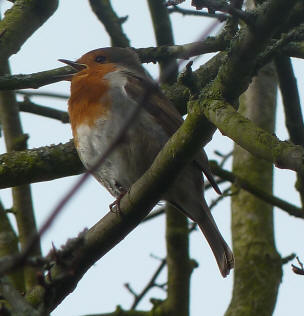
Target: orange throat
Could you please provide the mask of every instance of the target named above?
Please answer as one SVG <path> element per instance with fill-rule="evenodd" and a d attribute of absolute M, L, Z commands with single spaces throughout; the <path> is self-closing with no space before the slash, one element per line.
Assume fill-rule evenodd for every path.
<path fill-rule="evenodd" d="M 69 101 L 69 105 L 68 109 L 75 143 L 77 147 L 77 130 L 78 126 L 85 124 L 92 128 L 100 117 L 106 117 L 110 108 L 111 102 L 109 92 L 110 86 L 108 80 L 104 79 L 104 76 L 108 73 L 113 71 L 117 68 L 112 64 L 105 64 L 96 69 L 89 68 L 82 71 L 73 76 L 71 83 L 71 95 Z"/>

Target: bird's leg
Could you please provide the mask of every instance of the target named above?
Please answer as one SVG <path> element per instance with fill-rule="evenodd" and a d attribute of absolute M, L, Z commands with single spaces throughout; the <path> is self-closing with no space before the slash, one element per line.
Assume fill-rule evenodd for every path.
<path fill-rule="evenodd" d="M 120 194 L 118 196 L 114 202 L 109 205 L 110 211 L 116 214 L 121 216 L 122 214 L 120 207 L 120 202 L 123 197 L 127 192 L 127 190 L 122 190 Z"/>

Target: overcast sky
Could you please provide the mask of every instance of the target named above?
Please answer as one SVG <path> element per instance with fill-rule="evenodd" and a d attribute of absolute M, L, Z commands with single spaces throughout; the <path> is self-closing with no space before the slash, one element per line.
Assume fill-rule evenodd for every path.
<path fill-rule="evenodd" d="M 164 238 L 164 218 L 159 218 L 146 224 L 141 225 L 91 269 L 80 282 L 76 290 L 51 314 L 55 316 L 77 315 L 113 311 L 118 304 L 127 310 L 132 303 L 132 297 L 122 284 L 129 282 L 133 289 L 139 292 L 144 287 L 160 263 L 150 254 L 161 258 L 165 257 Z M 91 11 L 87 1 L 62 0 L 57 11 L 24 45 L 19 53 L 11 57 L 11 66 L 13 74 L 38 72 L 61 66 L 57 58 L 76 59 L 89 50 L 109 45 L 109 39 L 103 27 Z M 222 279 L 209 247 L 200 232 L 194 232 L 191 236 L 191 256 L 199 262 L 199 267 L 193 272 L 191 292 L 191 316 L 211 315 L 222 316 L 230 301 L 233 276 Z M 92 178 L 83 187 L 68 205 L 50 230 L 43 238 L 43 249 L 45 254 L 49 251 L 52 241 L 58 247 L 66 242 L 67 238 L 74 237 L 82 230 L 95 224 L 108 210 L 108 206 L 114 199 Z M 130 16 L 123 27 L 134 47 L 143 47 L 154 46 L 154 37 L 146 2 L 141 0 L 123 1 L 116 0 L 112 3 L 120 16 Z M 30 148 L 67 141 L 72 137 L 69 125 L 28 114 L 22 114 L 24 132 L 31 134 L 28 144 Z M 283 257 L 295 251 L 304 261 L 303 240 L 303 221 L 289 217 L 282 210 L 275 209 L 275 223 L 277 247 Z M 58 201 L 77 179 L 76 176 L 32 185 L 37 219 L 39 226 Z M 277 306 L 274 315 L 279 316 L 292 315 L 303 311 L 302 297 L 304 280 L 299 276 L 292 274 L 289 264 L 284 267 L 283 283 L 280 288 Z M 208 19 L 183 17 L 175 13 L 172 17 L 176 44 L 182 44 L 196 40 L 212 20 Z M 275 194 L 299 206 L 299 200 L 294 188 L 295 177 L 292 171 L 275 171 Z M 219 227 L 229 244 L 231 244 L 230 231 L 230 201 L 227 199 L 216 207 L 214 214 Z M 233 147 L 228 138 L 217 132 L 212 141 L 207 147 L 209 157 L 216 158 L 213 153 L 215 149 L 227 154 Z M 32 100 L 40 104 L 66 110 L 68 102 L 39 97 Z M 49 91 L 69 94 L 69 82 L 64 82 L 43 87 L 38 91 Z M 279 103 L 276 134 L 283 140 L 288 137 L 283 122 L 282 107 Z M 166 293 L 156 289 L 150 292 L 138 307 L 142 309 L 150 309 L 149 297 L 164 298 Z M 295 66 L 299 87 L 303 87 L 303 62 L 297 59 Z M 11 206 L 10 190 L 1 190 L 0 195 L 7 209 Z M 157 66 L 148 64 L 147 69 L 157 78 Z M 1 12 L 11 5 L 8 1 L 0 0 Z M 212 192 L 207 194 L 208 203 L 217 196 Z M 4 152 L 3 139 L 0 139 L 0 150 Z M 158 281 L 165 281 L 165 272 Z"/>

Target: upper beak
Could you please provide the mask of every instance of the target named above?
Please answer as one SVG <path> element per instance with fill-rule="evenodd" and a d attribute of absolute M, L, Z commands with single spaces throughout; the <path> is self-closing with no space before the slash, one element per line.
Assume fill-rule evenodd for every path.
<path fill-rule="evenodd" d="M 72 67 L 78 71 L 80 71 L 88 67 L 84 64 L 81 64 L 76 62 L 64 59 L 58 59 L 58 61 L 62 62 Z"/>

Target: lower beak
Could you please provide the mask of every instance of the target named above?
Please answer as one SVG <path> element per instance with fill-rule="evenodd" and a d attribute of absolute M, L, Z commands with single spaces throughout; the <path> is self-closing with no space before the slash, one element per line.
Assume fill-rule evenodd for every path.
<path fill-rule="evenodd" d="M 58 61 L 62 62 L 72 67 L 78 71 L 80 71 L 88 67 L 84 64 L 82 64 L 68 60 L 64 59 L 58 59 Z"/>

